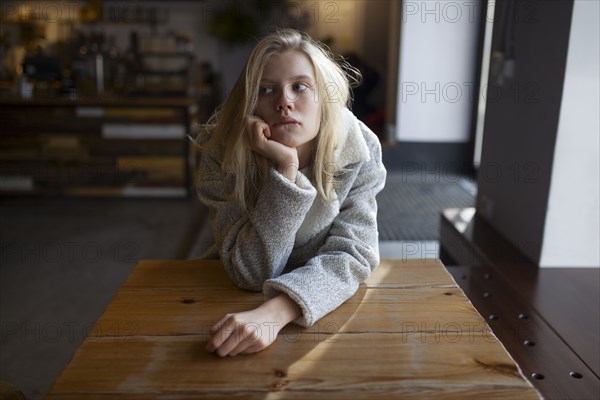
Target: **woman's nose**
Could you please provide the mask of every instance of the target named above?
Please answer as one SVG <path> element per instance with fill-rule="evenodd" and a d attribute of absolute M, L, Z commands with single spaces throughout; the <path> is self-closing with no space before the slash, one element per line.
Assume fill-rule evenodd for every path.
<path fill-rule="evenodd" d="M 291 110 L 294 108 L 294 104 L 297 99 L 290 87 L 291 86 L 287 86 L 282 89 L 277 97 L 276 104 L 276 108 L 279 112 L 279 110 Z"/>

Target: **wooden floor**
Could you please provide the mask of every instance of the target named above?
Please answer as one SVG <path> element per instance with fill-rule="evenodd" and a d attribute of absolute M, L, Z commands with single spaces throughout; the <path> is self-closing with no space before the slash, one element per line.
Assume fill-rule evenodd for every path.
<path fill-rule="evenodd" d="M 546 398 L 600 399 L 600 317 L 598 311 L 600 307 L 600 268 L 539 268 L 526 259 L 483 220 L 475 216 L 465 221 L 456 210 L 447 210 L 442 217 L 441 244 L 446 265 L 455 263 L 463 266 L 448 267 L 449 271 L 483 317 L 487 319 L 492 329 L 521 367 L 524 373 Z"/>

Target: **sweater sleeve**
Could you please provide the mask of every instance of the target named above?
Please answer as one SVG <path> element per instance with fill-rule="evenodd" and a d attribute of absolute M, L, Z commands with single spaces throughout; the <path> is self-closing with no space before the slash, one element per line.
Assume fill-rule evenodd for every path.
<path fill-rule="evenodd" d="M 385 184 L 386 172 L 381 159 L 381 149 L 377 138 L 369 138 L 368 143 L 371 159 L 357 166 L 355 180 L 349 193 L 341 205 L 340 212 L 333 222 L 329 230 L 327 239 L 316 255 L 303 266 L 283 275 L 266 281 L 263 289 L 267 299 L 274 297 L 283 291 L 301 306 L 303 316 L 293 322 L 304 327 L 310 326 L 343 303 L 355 293 L 360 283 L 366 280 L 379 263 L 376 194 L 382 190 Z"/>
<path fill-rule="evenodd" d="M 317 193 L 307 177 L 299 172 L 296 184 L 290 181 L 272 167 L 254 206 L 247 215 L 243 214 L 234 200 L 229 196 L 233 185 L 231 177 L 227 177 L 223 174 L 217 157 L 210 153 L 202 153 L 197 188 L 200 200 L 208 207 L 212 221 L 211 230 L 225 268 L 232 281 L 239 287 L 250 290 L 260 291 L 265 280 L 281 275 L 293 248 L 296 234 L 315 198 Z"/>

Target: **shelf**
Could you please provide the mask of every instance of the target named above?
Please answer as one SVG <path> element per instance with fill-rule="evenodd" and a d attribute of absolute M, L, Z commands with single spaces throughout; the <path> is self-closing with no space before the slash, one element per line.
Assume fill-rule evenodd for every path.
<path fill-rule="evenodd" d="M 3 128 L 0 134 L 0 195 L 39 195 L 153 197 L 181 197 L 190 195 L 191 174 L 195 158 L 188 143 L 187 136 L 198 117 L 198 98 L 171 98 L 139 99 L 116 102 L 100 99 L 78 102 L 62 99 L 35 99 L 28 101 L 2 98 L 0 116 L 3 120 Z"/>

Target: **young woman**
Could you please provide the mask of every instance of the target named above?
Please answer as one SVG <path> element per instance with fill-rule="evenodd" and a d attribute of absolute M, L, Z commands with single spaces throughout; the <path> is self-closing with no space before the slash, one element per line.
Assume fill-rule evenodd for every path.
<path fill-rule="evenodd" d="M 200 198 L 210 211 L 214 244 L 204 257 L 221 259 L 230 278 L 241 288 L 265 293 L 265 302 L 256 309 L 226 315 L 212 327 L 207 350 L 222 356 L 258 352 L 269 346 L 283 327 L 291 322 L 308 327 L 350 298 L 379 262 L 376 195 L 384 186 L 386 172 L 381 161 L 381 149 L 377 137 L 348 110 L 351 69 L 347 64 L 343 69 L 333 59 L 331 54 L 306 34 L 287 29 L 269 34 L 257 44 L 232 92 L 209 122 L 209 128 L 198 139 L 202 150 L 197 190 Z"/>

